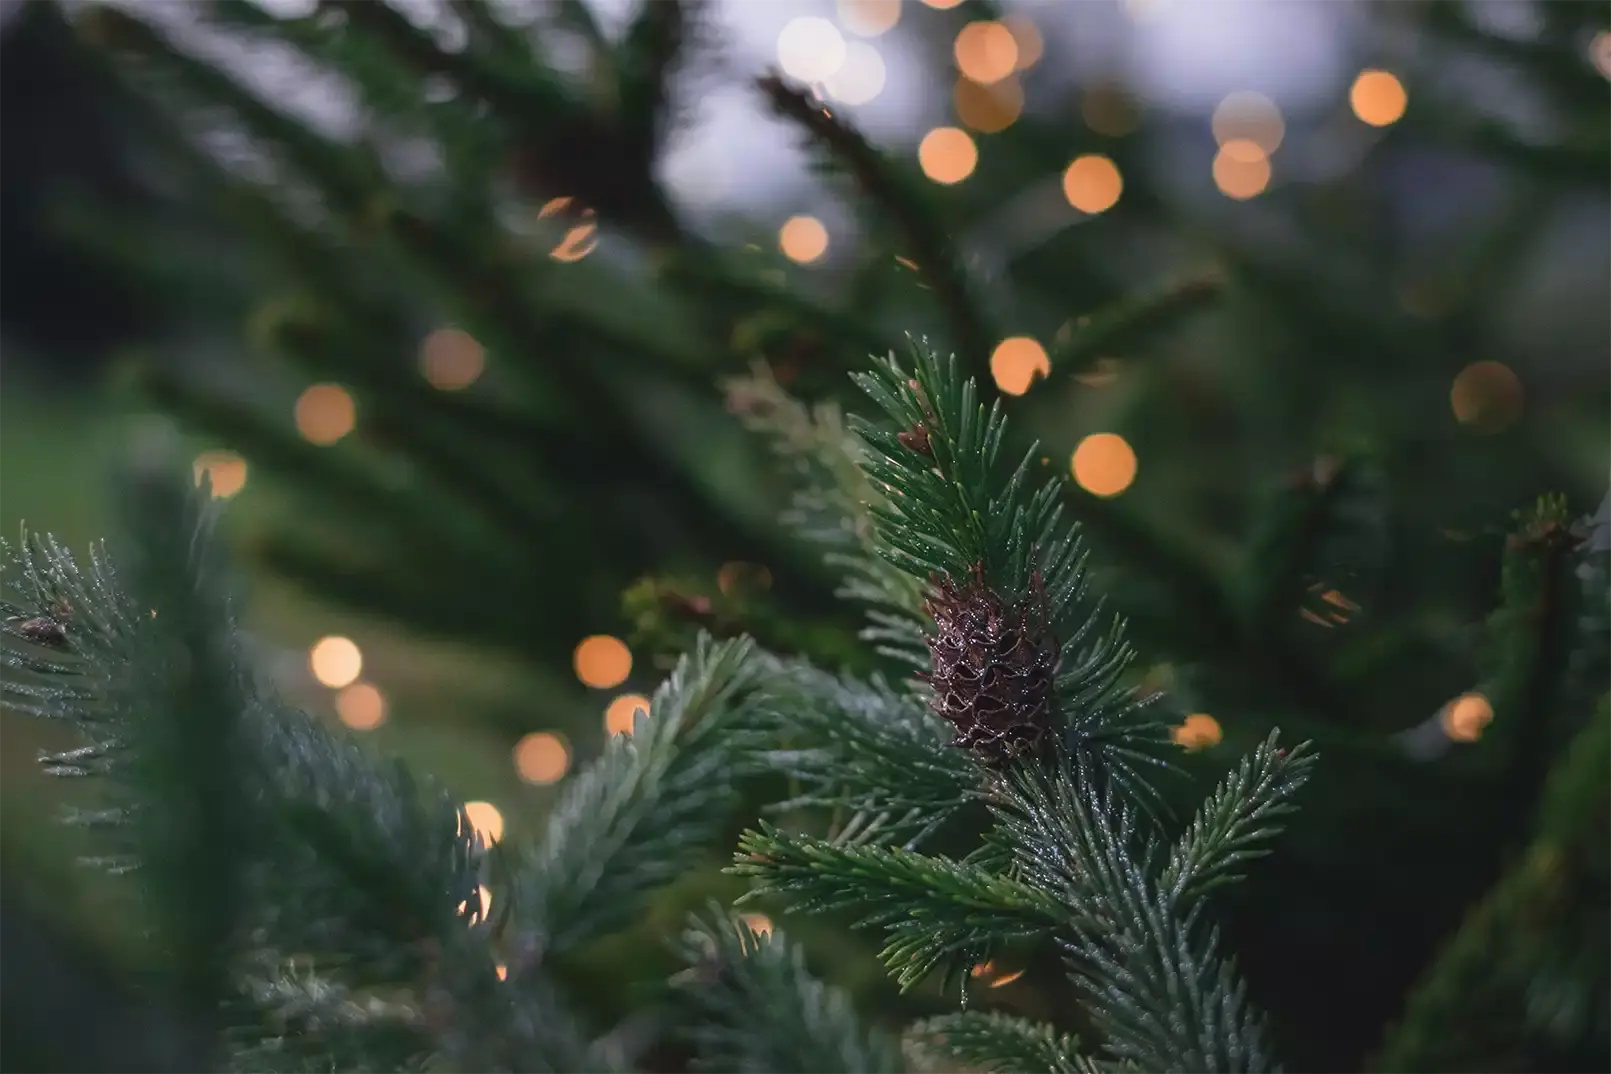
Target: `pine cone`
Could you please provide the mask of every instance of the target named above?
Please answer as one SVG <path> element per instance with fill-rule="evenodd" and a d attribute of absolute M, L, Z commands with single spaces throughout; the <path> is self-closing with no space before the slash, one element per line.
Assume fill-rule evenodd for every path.
<path fill-rule="evenodd" d="M 935 632 L 927 639 L 933 669 L 925 678 L 933 690 L 931 709 L 956 728 L 955 746 L 972 749 L 988 763 L 998 763 L 1029 752 L 1038 745 L 1050 724 L 1051 692 L 1059 648 L 1051 632 L 1040 575 L 1033 573 L 1029 592 L 1015 604 L 1009 605 L 986 585 L 981 563 L 961 586 L 949 577 L 938 580 L 935 594 L 925 603 L 925 610 L 934 620 Z"/>

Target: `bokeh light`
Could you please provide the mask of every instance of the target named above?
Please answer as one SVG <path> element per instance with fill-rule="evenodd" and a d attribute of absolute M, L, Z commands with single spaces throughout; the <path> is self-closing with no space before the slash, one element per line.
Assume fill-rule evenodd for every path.
<path fill-rule="evenodd" d="M 948 10 L 959 6 L 963 0 L 921 0 L 925 5 L 936 10 Z"/>
<path fill-rule="evenodd" d="M 375 685 L 363 682 L 355 682 L 341 690 L 337 697 L 336 704 L 338 716 L 347 727 L 357 731 L 367 731 L 374 730 L 385 722 L 387 711 L 384 695 Z"/>
<path fill-rule="evenodd" d="M 846 42 L 838 29 L 828 19 L 812 16 L 792 18 L 780 31 L 777 43 L 777 57 L 782 70 L 792 78 L 809 83 L 824 82 L 835 74 L 846 59 Z"/>
<path fill-rule="evenodd" d="M 1398 78 L 1385 70 L 1365 70 L 1357 77 L 1350 90 L 1350 104 L 1356 116 L 1363 122 L 1371 126 L 1384 127 L 1392 124 L 1402 117 L 1407 107 L 1407 93 Z"/>
<path fill-rule="evenodd" d="M 1491 704 L 1483 694 L 1474 692 L 1463 695 L 1445 705 L 1440 715 L 1440 724 L 1449 739 L 1462 742 L 1473 742 L 1479 739 L 1487 725 L 1492 721 L 1494 714 Z"/>
<path fill-rule="evenodd" d="M 1227 95 L 1215 109 L 1211 123 L 1213 134 L 1223 150 L 1235 156 L 1247 155 L 1249 159 L 1262 158 L 1274 154 L 1284 138 L 1285 127 L 1279 108 L 1267 97 L 1256 92 L 1238 91 Z"/>
<path fill-rule="evenodd" d="M 515 746 L 514 753 L 515 764 L 519 776 L 527 782 L 539 785 L 551 784 L 563 778 L 570 765 L 570 749 L 558 735 L 548 732 L 534 732 L 523 737 Z"/>
<path fill-rule="evenodd" d="M 1003 339 L 992 353 L 990 364 L 992 375 L 999 389 L 1006 394 L 1017 396 L 1026 393 L 1036 378 L 1049 375 L 1050 369 L 1049 359 L 1044 348 L 1034 338 L 1020 336 Z"/>
<path fill-rule="evenodd" d="M 573 666 L 578 679 L 586 685 L 595 688 L 610 688 L 618 685 L 626 679 L 630 673 L 632 665 L 631 653 L 626 644 L 619 639 L 608 635 L 595 635 L 584 638 L 573 652 Z"/>
<path fill-rule="evenodd" d="M 1133 450 L 1123 437 L 1110 433 L 1097 433 L 1087 437 L 1077 446 L 1072 459 L 1072 469 L 1075 480 L 1087 492 L 1104 498 L 1120 495 L 1133 483 L 1137 472 L 1137 460 Z"/>
<path fill-rule="evenodd" d="M 637 712 L 641 710 L 647 714 L 652 707 L 649 698 L 636 694 L 628 694 L 615 698 L 606 709 L 605 724 L 607 732 L 611 735 L 622 734 L 632 735 Z"/>
<path fill-rule="evenodd" d="M 549 200 L 539 211 L 539 219 L 564 214 L 577 222 L 569 228 L 565 236 L 550 252 L 550 258 L 567 263 L 578 261 L 593 251 L 598 244 L 598 231 L 595 211 L 590 208 L 583 208 L 578 211 L 573 206 L 574 199 L 568 196 L 561 196 Z"/>
<path fill-rule="evenodd" d="M 1017 44 L 1010 29 L 998 21 L 985 20 L 972 22 L 963 27 L 955 40 L 953 51 L 958 68 L 967 79 L 983 84 L 995 83 L 1011 75 L 1017 67 L 1019 56 Z"/>
<path fill-rule="evenodd" d="M 488 801 L 472 801 L 464 803 L 464 809 L 475 832 L 480 835 L 484 844 L 489 846 L 501 840 L 504 830 L 504 819 L 500 811 Z"/>
<path fill-rule="evenodd" d="M 742 915 L 742 919 L 751 932 L 759 936 L 766 936 L 770 935 L 774 927 L 772 922 L 766 915 L 758 913 L 746 913 Z"/>
<path fill-rule="evenodd" d="M 295 423 L 300 434 L 308 441 L 318 446 L 327 446 L 335 443 L 352 431 L 355 425 L 355 405 L 350 395 L 340 386 L 333 384 L 317 384 L 307 388 L 298 398 L 295 405 Z"/>
<path fill-rule="evenodd" d="M 1190 750 L 1197 750 L 1211 747 L 1218 744 L 1222 739 L 1222 731 L 1218 722 L 1212 716 L 1205 713 L 1196 713 L 1188 716 L 1183 724 L 1173 729 L 1171 735 L 1173 742 Z"/>
<path fill-rule="evenodd" d="M 920 167 L 930 180 L 945 185 L 955 184 L 969 177 L 977 167 L 978 153 L 974 139 L 966 132 L 956 127 L 941 127 L 930 131 L 922 140 L 918 149 Z"/>
<path fill-rule="evenodd" d="M 1022 115 L 1024 100 L 1023 88 L 1016 78 L 1007 78 L 988 86 L 965 77 L 958 80 L 953 93 L 953 107 L 959 121 L 964 125 L 980 133 L 997 133 L 1006 129 Z"/>
<path fill-rule="evenodd" d="M 837 0 L 837 12 L 839 20 L 846 30 L 861 37 L 876 37 L 891 30 L 898 22 L 901 12 L 901 0 Z"/>
<path fill-rule="evenodd" d="M 322 684 L 331 688 L 346 687 L 357 680 L 362 670 L 362 655 L 360 649 L 351 639 L 340 636 L 327 636 L 316 642 L 310 649 L 309 663 L 313 676 Z"/>
<path fill-rule="evenodd" d="M 838 101 L 853 106 L 866 104 L 874 100 L 885 87 L 887 75 L 884 59 L 876 48 L 864 42 L 853 41 L 848 44 L 845 61 L 836 72 L 825 81 L 824 86 L 830 96 Z"/>
<path fill-rule="evenodd" d="M 204 475 L 209 478 L 211 494 L 214 498 L 227 499 L 239 492 L 246 483 L 248 470 L 246 461 L 233 451 L 209 451 L 197 456 L 193 463 L 194 482 L 199 486 Z"/>
<path fill-rule="evenodd" d="M 1002 23 L 1012 36 L 1017 51 L 1016 68 L 1020 71 L 1026 70 L 1038 62 L 1044 56 L 1044 41 L 1038 29 L 1027 17 L 1017 13 L 1004 16 Z"/>
<path fill-rule="evenodd" d="M 826 253 L 829 241 L 827 230 L 820 220 L 810 216 L 795 216 L 786 221 L 779 233 L 779 245 L 784 255 L 797 263 L 806 264 L 819 260 Z"/>
<path fill-rule="evenodd" d="M 1237 200 L 1251 199 L 1266 190 L 1271 178 L 1271 165 L 1258 144 L 1248 140 L 1234 139 L 1221 146 L 1213 161 L 1212 174 L 1216 186 L 1225 196 Z"/>
<path fill-rule="evenodd" d="M 1599 31 L 1591 41 L 1589 48 L 1589 55 L 1592 63 L 1603 77 L 1611 80 L 1611 31 Z"/>
<path fill-rule="evenodd" d="M 467 332 L 453 327 L 431 332 L 422 343 L 420 350 L 420 364 L 422 373 L 429 383 L 441 390 L 460 390 L 467 387 L 479 378 L 485 367 L 485 349 Z"/>
<path fill-rule="evenodd" d="M 1138 123 L 1137 105 L 1122 84 L 1104 83 L 1087 88 L 1081 95 L 1080 104 L 1081 116 L 1086 124 L 1093 132 L 1110 137 L 1121 137 L 1133 131 Z"/>
<path fill-rule="evenodd" d="M 1454 379 L 1450 395 L 1451 408 L 1458 421 L 1481 432 L 1490 433 L 1498 432 L 1512 424 L 1521 416 L 1524 403 L 1523 388 L 1517 375 L 1506 365 L 1498 361 L 1484 360 L 1467 365 Z"/>
<path fill-rule="evenodd" d="M 1063 177 L 1063 189 L 1066 199 L 1075 208 L 1092 215 L 1101 213 L 1112 207 L 1119 200 L 1123 185 L 1119 170 L 1110 158 L 1099 154 L 1088 154 L 1075 159 L 1066 170 Z"/>

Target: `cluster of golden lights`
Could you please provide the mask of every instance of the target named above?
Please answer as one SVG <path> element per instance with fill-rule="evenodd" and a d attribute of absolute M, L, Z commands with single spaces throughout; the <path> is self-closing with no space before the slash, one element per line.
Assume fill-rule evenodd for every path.
<path fill-rule="evenodd" d="M 1482 693 L 1472 692 L 1461 696 L 1448 703 L 1440 714 L 1440 725 L 1449 739 L 1460 742 L 1474 742 L 1480 738 L 1484 730 L 1494 717 L 1492 705 Z"/>
<path fill-rule="evenodd" d="M 1187 716 L 1183 724 L 1171 730 L 1172 739 L 1176 744 L 1193 751 L 1208 748 L 1218 744 L 1222 739 L 1222 730 L 1217 720 L 1205 713 L 1195 713 Z"/>
<path fill-rule="evenodd" d="M 356 731 L 371 731 L 385 723 L 387 712 L 386 698 L 376 685 L 360 680 L 363 668 L 363 655 L 357 644 L 346 636 L 330 635 L 319 639 L 309 650 L 309 668 L 314 678 L 322 685 L 336 691 L 336 711 L 343 723 Z"/>

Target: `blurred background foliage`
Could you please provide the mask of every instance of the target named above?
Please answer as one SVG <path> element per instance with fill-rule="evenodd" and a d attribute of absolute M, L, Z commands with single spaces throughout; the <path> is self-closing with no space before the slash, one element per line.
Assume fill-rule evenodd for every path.
<path fill-rule="evenodd" d="M 1374 1055 L 1439 1069 L 1594 1069 L 1606 1037 L 1603 965 L 1505 955 L 1547 984 L 1534 1005 L 1461 998 L 1474 975 L 1469 936 L 1539 887 L 1513 876 L 1575 809 L 1604 826 L 1605 776 L 1577 766 L 1539 819 L 1544 783 L 1605 692 L 1605 495 L 1607 476 L 1611 33 L 1604 4 L 1411 0 L 1346 5 L 841 1 L 837 4 L 348 3 L 93 5 L 28 0 L 3 7 L 0 524 L 27 520 L 81 544 L 100 532 L 104 463 L 136 436 L 183 436 L 224 495 L 258 586 L 252 615 L 269 665 L 293 695 L 447 779 L 488 829 L 519 839 L 575 759 L 593 755 L 698 626 L 866 670 L 832 573 L 782 528 L 787 472 L 739 419 L 768 417 L 748 375 L 758 362 L 799 397 L 856 406 L 844 373 L 916 334 L 956 353 L 1073 483 L 1069 508 L 1085 523 L 1108 606 L 1129 618 L 1144 657 L 1138 684 L 1161 691 L 1206 779 L 1274 725 L 1318 741 L 1323 760 L 1290 837 L 1229 905 L 1231 940 L 1297 1069 L 1355 1069 Z M 62 797 L 30 771 L 51 732 L 4 717 L 6 931 L 24 915 L 53 923 L 39 943 L 116 944 L 120 931 L 64 864 L 73 840 L 45 822 Z M 1532 948 L 1605 933 L 1604 861 L 1597 860 Z M 1043 1016 L 1059 1002 L 1055 968 L 1037 963 L 986 972 L 990 1001 Z M 598 962 L 598 1001 L 624 1005 L 629 982 L 666 959 L 652 941 Z M 1526 1022 L 1496 1045 L 1455 1046 L 1462 1017 Z M 908 1014 L 939 996 L 896 997 L 859 956 L 862 998 Z M 669 901 L 689 905 L 726 881 L 692 876 Z M 1598 854 L 1577 828 L 1559 855 Z M 806 929 L 826 953 L 853 941 Z"/>

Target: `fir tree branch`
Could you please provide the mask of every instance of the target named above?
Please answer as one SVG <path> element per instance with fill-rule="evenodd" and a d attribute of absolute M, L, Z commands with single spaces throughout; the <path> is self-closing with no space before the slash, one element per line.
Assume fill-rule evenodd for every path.
<path fill-rule="evenodd" d="M 776 812 L 812 806 L 850 813 L 836 837 L 837 842 L 899 842 L 911 850 L 977 795 L 980 779 L 977 767 L 963 752 L 946 748 L 951 733 L 945 724 L 932 716 L 919 698 L 893 690 L 879 678 L 867 683 L 827 674 L 800 662 L 778 667 L 778 720 L 771 737 L 791 746 L 767 751 L 768 764 L 799 781 L 799 793 L 773 807 Z"/>
<path fill-rule="evenodd" d="M 1134 297 L 1105 308 L 1089 319 L 1082 318 L 1077 329 L 1068 340 L 1053 347 L 1049 356 L 1049 364 L 1053 375 L 1080 373 L 1099 355 L 1131 347 L 1142 337 L 1168 328 L 1200 311 L 1218 298 L 1224 287 L 1223 277 L 1215 271 L 1193 276 L 1146 294 Z"/>
<path fill-rule="evenodd" d="M 886 157 L 844 119 L 831 113 L 818 102 L 774 73 L 759 79 L 758 88 L 776 113 L 801 127 L 832 162 L 852 175 L 864 194 L 886 211 L 910 247 L 907 252 L 933 286 L 943 314 L 950 321 L 954 342 L 970 370 L 987 373 L 990 355 L 998 336 L 986 322 L 983 309 L 950 236 L 951 231 L 934 208 L 929 193 L 895 169 Z M 994 392 L 993 380 L 988 390 Z"/>
<path fill-rule="evenodd" d="M 1053 1027 L 999 1012 L 969 1011 L 928 1019 L 908 1028 L 907 1037 L 912 1046 L 923 1054 L 943 1057 L 968 1068 L 1012 1074 L 1034 1071 L 1049 1074 L 1088 1074 L 1093 1068 L 1089 1061 L 1078 1054 L 1079 1042 L 1073 1035 L 1058 1033 Z"/>
<path fill-rule="evenodd" d="M 1295 810 L 1290 800 L 1308 779 L 1314 758 L 1304 743 L 1289 750 L 1276 748 L 1277 735 L 1273 733 L 1250 755 L 1243 756 L 1235 770 L 1229 773 L 1199 809 L 1186 832 L 1175 842 L 1159 880 L 1159 887 L 1175 905 L 1186 907 L 1215 887 L 1240 880 L 1240 865 L 1269 853 L 1256 845 L 1275 836 L 1281 831 L 1276 821 Z"/>
<path fill-rule="evenodd" d="M 778 932 L 757 936 L 742 919 L 726 915 L 715 921 L 693 920 L 683 934 L 681 950 L 690 967 L 675 982 L 699 1018 L 690 1034 L 699 1052 L 700 1070 L 763 1072 L 767 1074 L 841 1074 L 848 1071 L 893 1074 L 901 1069 L 899 1051 L 894 1042 L 862 1029 L 846 995 L 813 978 L 806 969 L 802 950 Z"/>
<path fill-rule="evenodd" d="M 568 950 L 635 917 L 638 901 L 647 891 L 682 874 L 708 847 L 725 820 L 726 807 L 735 800 L 734 781 L 743 775 L 754 746 L 752 729 L 768 700 L 758 691 L 751 645 L 746 638 L 717 643 L 704 636 L 653 696 L 649 716 L 639 714 L 632 736 L 614 736 L 599 759 L 572 779 L 548 820 L 544 838 L 520 863 L 516 921 L 538 946 L 538 955 Z"/>
<path fill-rule="evenodd" d="M 781 831 L 763 822 L 759 829 L 744 832 L 730 872 L 757 881 L 745 900 L 772 894 L 790 895 L 793 908 L 810 913 L 852 909 L 862 914 L 856 927 L 881 927 L 889 936 L 881 956 L 903 989 L 909 988 L 943 965 L 949 975 L 986 957 L 993 947 L 1007 941 L 1045 934 L 1069 916 L 1060 902 L 1043 890 L 969 865 L 892 848 L 844 845 Z"/>

